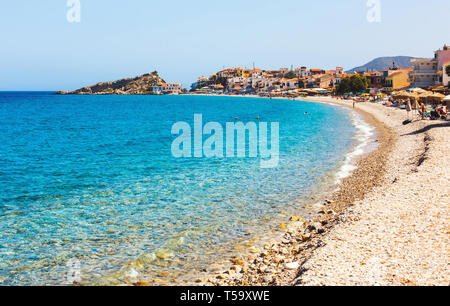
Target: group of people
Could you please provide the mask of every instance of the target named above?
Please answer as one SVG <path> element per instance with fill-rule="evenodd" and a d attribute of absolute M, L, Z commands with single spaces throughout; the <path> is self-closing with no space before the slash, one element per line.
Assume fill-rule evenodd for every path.
<path fill-rule="evenodd" d="M 443 119 L 447 119 L 448 113 L 448 106 L 446 107 L 442 106 L 437 108 L 429 113 L 428 113 L 425 105 L 422 101 L 419 106 L 418 102 L 415 102 L 414 109 L 418 110 L 418 111 L 422 118 L 422 120 L 424 120 L 428 117 L 432 120 Z M 412 120 L 411 113 L 413 109 L 410 99 L 407 99 L 406 103 L 405 104 L 408 118 L 406 119 L 410 121 Z"/>
<path fill-rule="evenodd" d="M 448 113 L 448 111 L 447 106 L 445 109 L 444 106 L 442 106 L 438 108 L 437 107 L 435 111 L 431 112 L 431 116 L 433 120 L 433 117 L 436 117 L 436 119 L 440 119 L 439 118 L 443 119 L 447 119 Z M 436 114 L 433 114 L 434 113 Z"/>

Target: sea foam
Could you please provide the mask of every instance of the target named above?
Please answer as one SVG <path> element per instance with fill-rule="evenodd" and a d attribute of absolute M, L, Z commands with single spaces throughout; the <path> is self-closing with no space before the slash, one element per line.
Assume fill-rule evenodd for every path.
<path fill-rule="evenodd" d="M 345 159 L 344 162 L 336 174 L 336 183 L 340 182 L 345 178 L 351 175 L 352 172 L 357 169 L 356 162 L 359 157 L 364 154 L 369 152 L 373 149 L 373 145 L 376 135 L 375 128 L 371 126 L 366 122 L 364 120 L 362 116 L 356 112 L 352 112 L 350 116 L 352 123 L 357 130 L 354 137 L 355 143 L 356 143 L 352 151 L 345 155 Z"/>

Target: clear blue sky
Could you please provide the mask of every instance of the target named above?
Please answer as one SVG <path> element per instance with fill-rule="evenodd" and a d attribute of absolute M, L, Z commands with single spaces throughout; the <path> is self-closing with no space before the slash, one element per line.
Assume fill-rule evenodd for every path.
<path fill-rule="evenodd" d="M 69 23 L 66 18 L 66 0 L 0 0 L 0 90 L 70 90 L 101 81 L 113 80 L 137 75 L 156 70 L 169 82 L 180 81 L 187 87 L 199 76 L 208 75 L 226 66 L 252 66 L 252 62 L 264 69 L 303 65 L 319 68 L 331 68 L 337 65 L 349 69 L 363 64 L 376 57 L 402 55 L 429 57 L 446 42 L 450 44 L 450 0 L 411 1 L 405 0 L 381 0 L 382 16 L 381 23 L 369 23 L 366 18 L 367 11 L 366 0 L 347 0 L 343 1 L 327 0 L 229 0 L 225 1 L 195 0 L 190 1 L 182 0 L 163 1 L 149 0 L 81 0 L 81 23 Z"/>

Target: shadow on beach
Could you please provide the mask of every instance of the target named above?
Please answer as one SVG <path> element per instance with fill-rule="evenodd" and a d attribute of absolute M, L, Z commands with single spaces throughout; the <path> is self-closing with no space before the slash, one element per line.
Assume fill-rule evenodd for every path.
<path fill-rule="evenodd" d="M 445 122 L 434 124 L 429 125 L 416 131 L 406 134 L 400 135 L 403 136 L 416 135 L 424 133 L 432 129 L 437 128 L 450 127 L 450 121 L 446 121 L 448 122 Z"/>

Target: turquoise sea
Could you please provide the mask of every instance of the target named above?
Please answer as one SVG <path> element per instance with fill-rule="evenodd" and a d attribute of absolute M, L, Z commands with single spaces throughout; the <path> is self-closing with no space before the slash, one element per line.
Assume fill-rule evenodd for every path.
<path fill-rule="evenodd" d="M 314 211 L 309 209 L 323 193 L 330 190 L 337 178 L 348 165 L 349 157 L 365 136 L 358 127 L 356 114 L 344 108 L 318 103 L 254 98 L 183 96 L 59 96 L 48 93 L 14 93 L 2 92 L 0 99 L 0 285 L 59 285 L 68 283 L 68 274 L 75 265 L 83 284 L 124 284 L 132 278 L 144 281 L 158 278 L 164 283 L 171 283 L 173 279 L 190 280 L 202 273 L 220 269 L 228 257 L 247 253 L 248 247 L 270 237 L 286 219 L 293 215 L 308 217 Z M 177 137 L 171 134 L 171 126 L 178 121 L 193 122 L 194 114 L 203 114 L 203 122 L 233 122 L 236 118 L 245 123 L 252 121 L 280 122 L 280 160 L 278 168 L 261 169 L 258 158 L 173 158 L 171 152 L 171 143 Z"/>

